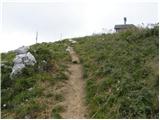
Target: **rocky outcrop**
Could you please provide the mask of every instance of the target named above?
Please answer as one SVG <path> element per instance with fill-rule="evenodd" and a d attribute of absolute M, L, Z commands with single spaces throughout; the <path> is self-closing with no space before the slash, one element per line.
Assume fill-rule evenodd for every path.
<path fill-rule="evenodd" d="M 76 63 L 76 64 L 80 63 L 79 59 L 72 47 L 68 46 L 66 50 L 66 51 L 70 53 L 72 61 L 72 63 Z"/>
<path fill-rule="evenodd" d="M 13 51 L 18 55 L 21 54 L 26 54 L 28 52 L 29 48 L 28 46 L 23 46 Z"/>
<path fill-rule="evenodd" d="M 78 42 L 73 40 L 74 39 L 69 39 L 70 42 L 74 44 L 74 43 Z"/>
<path fill-rule="evenodd" d="M 32 65 L 33 66 L 36 62 L 36 60 L 34 56 L 29 52 L 28 53 L 29 47 L 22 46 L 24 47 L 21 47 L 15 50 L 16 54 L 16 56 L 14 60 L 13 59 L 14 66 L 13 66 L 11 74 L 10 73 L 11 78 L 16 75 L 20 73 L 21 73 L 22 69 L 26 67 L 28 65 Z"/>

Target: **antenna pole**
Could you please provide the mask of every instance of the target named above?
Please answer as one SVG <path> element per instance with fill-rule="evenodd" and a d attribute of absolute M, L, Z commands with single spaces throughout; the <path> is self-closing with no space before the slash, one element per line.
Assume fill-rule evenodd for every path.
<path fill-rule="evenodd" d="M 36 32 L 36 44 L 38 40 L 38 32 Z"/>
<path fill-rule="evenodd" d="M 124 17 L 124 23 L 126 26 L 127 19 L 128 18 Z"/>

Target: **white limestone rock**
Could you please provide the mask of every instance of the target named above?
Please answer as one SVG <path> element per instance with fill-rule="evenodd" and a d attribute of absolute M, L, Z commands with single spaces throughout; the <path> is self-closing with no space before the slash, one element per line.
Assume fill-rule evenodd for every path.
<path fill-rule="evenodd" d="M 69 46 L 68 46 L 66 50 L 68 52 L 70 52 L 72 48 Z"/>
<path fill-rule="evenodd" d="M 78 42 L 71 39 L 69 39 L 70 42 L 74 44 L 74 43 Z"/>
<path fill-rule="evenodd" d="M 14 77 L 12 76 L 19 74 L 17 73 L 21 73 L 21 70 L 26 66 L 22 63 L 18 63 L 20 64 L 14 64 L 13 69 L 12 67 L 11 78 Z"/>
<path fill-rule="evenodd" d="M 13 61 L 14 64 L 17 64 L 22 63 L 22 57 L 20 55 L 16 55 L 16 56 Z"/>
<path fill-rule="evenodd" d="M 33 66 L 36 62 L 36 60 L 34 56 L 29 52 L 26 51 L 28 51 L 28 47 L 24 47 L 24 46 L 20 48 L 19 48 L 16 50 L 15 50 L 17 54 L 13 61 L 14 65 L 12 69 L 11 75 L 10 73 L 11 78 L 19 73 L 21 73 L 22 69 L 26 67 L 28 65 L 32 65 Z"/>
<path fill-rule="evenodd" d="M 29 51 L 23 59 L 23 63 L 27 65 L 34 65 L 36 62 L 36 60 L 34 56 L 33 56 Z"/>
<path fill-rule="evenodd" d="M 19 48 L 14 51 L 17 55 L 20 54 L 24 54 L 28 52 L 29 47 L 27 46 L 23 46 Z"/>

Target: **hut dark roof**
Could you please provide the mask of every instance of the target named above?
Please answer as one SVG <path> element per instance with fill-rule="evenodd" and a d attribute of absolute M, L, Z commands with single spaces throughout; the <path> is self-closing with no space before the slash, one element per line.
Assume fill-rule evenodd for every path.
<path fill-rule="evenodd" d="M 132 24 L 121 24 L 119 25 L 115 25 L 115 27 L 113 28 L 118 29 L 126 29 L 132 27 L 136 27 Z"/>

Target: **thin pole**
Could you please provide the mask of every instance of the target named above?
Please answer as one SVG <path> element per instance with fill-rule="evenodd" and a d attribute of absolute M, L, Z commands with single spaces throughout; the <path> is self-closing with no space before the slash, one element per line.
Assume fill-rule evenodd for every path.
<path fill-rule="evenodd" d="M 124 23 L 126 26 L 127 19 L 128 18 L 124 17 Z"/>
<path fill-rule="evenodd" d="M 38 40 L 38 32 L 36 32 L 36 44 Z"/>

